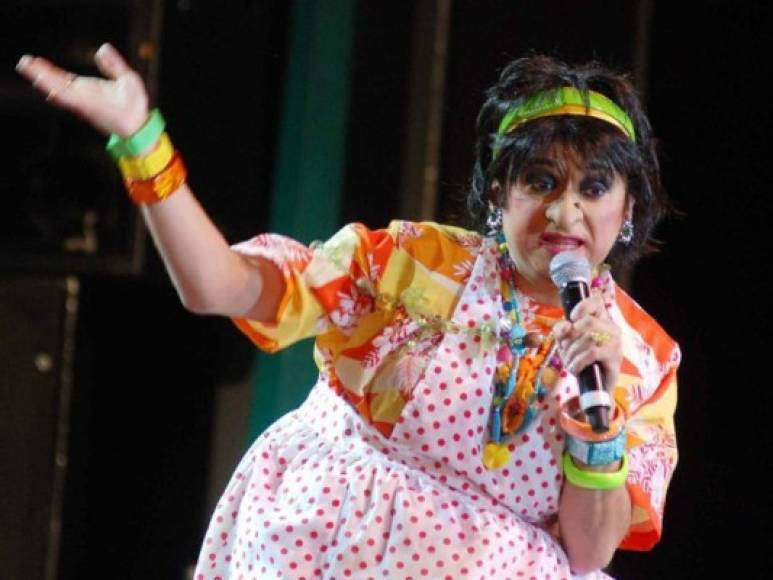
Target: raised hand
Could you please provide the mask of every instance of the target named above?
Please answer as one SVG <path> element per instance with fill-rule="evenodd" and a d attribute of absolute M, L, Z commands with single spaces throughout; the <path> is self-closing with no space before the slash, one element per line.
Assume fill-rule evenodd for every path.
<path fill-rule="evenodd" d="M 58 107 L 71 111 L 86 121 L 99 131 L 107 135 L 114 133 L 126 138 L 140 129 L 148 117 L 148 95 L 143 80 L 137 72 L 130 68 L 116 49 L 109 44 L 103 44 L 94 55 L 97 67 L 106 78 L 78 76 L 59 67 L 44 58 L 27 55 L 22 56 L 17 66 L 17 71 L 45 96 L 47 101 Z"/>

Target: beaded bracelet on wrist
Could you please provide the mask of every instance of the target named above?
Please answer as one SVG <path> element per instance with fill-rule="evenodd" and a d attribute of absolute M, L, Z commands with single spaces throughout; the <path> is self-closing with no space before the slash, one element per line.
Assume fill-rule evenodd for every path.
<path fill-rule="evenodd" d="M 591 442 L 580 439 L 568 434 L 566 436 L 566 451 L 573 457 L 585 464 L 593 466 L 610 465 L 620 460 L 626 451 L 627 438 L 625 428 L 617 436 L 609 440 L 601 442 Z"/>

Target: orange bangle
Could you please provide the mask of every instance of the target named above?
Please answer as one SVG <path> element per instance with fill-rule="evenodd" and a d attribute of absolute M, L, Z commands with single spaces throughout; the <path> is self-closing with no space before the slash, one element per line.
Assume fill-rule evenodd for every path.
<path fill-rule="evenodd" d="M 168 165 L 158 174 L 148 180 L 138 180 L 124 179 L 125 185 L 133 202 L 137 204 L 153 204 L 163 200 L 180 188 L 187 178 L 187 169 L 178 151 L 175 151 L 174 155 Z"/>
<path fill-rule="evenodd" d="M 565 403 L 562 407 L 560 415 L 560 424 L 565 433 L 577 439 L 589 442 L 602 442 L 611 440 L 618 436 L 626 424 L 627 418 L 624 411 L 621 406 L 616 404 L 610 420 L 609 430 L 605 433 L 595 433 L 589 423 L 573 418 L 581 411 L 579 403 L 579 397 L 573 397 Z"/>

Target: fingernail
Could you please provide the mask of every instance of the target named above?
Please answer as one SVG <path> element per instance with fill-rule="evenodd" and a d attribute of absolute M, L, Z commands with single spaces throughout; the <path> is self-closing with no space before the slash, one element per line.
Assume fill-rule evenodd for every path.
<path fill-rule="evenodd" d="M 101 59 L 106 57 L 111 49 L 112 48 L 110 44 L 108 43 L 103 43 L 99 48 L 96 53 L 96 56 Z"/>
<path fill-rule="evenodd" d="M 16 70 L 19 71 L 26 67 L 32 59 L 30 55 L 25 54 L 21 57 L 16 66 Z"/>

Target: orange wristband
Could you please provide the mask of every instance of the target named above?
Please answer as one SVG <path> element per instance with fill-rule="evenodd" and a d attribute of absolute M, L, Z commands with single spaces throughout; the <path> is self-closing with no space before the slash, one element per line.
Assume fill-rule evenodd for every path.
<path fill-rule="evenodd" d="M 187 178 L 187 169 L 178 151 L 175 151 L 174 155 L 168 165 L 158 174 L 148 180 L 137 180 L 125 179 L 124 183 L 134 204 L 153 204 L 163 200 L 180 188 Z"/>
<path fill-rule="evenodd" d="M 619 405 L 615 404 L 614 410 L 610 419 L 609 431 L 605 433 L 595 433 L 589 423 L 573 418 L 580 413 L 579 397 L 574 397 L 562 406 L 560 417 L 560 424 L 565 433 L 579 440 L 590 442 L 604 442 L 615 438 L 622 430 L 626 424 L 627 418 L 623 410 Z"/>

